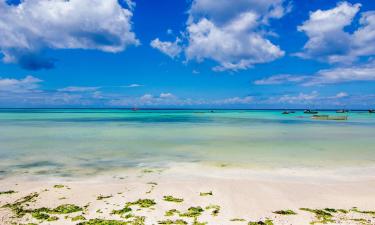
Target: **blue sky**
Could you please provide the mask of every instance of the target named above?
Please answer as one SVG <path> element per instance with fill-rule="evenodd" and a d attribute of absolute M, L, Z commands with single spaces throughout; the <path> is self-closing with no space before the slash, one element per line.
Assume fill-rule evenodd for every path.
<path fill-rule="evenodd" d="M 12 1 L 0 0 L 0 107 L 114 107 L 235 108 L 375 108 L 375 2 L 371 0 L 343 1 L 312 0 L 308 1 L 284 0 L 190 0 L 126 0 L 79 0 L 61 1 L 34 0 Z"/>

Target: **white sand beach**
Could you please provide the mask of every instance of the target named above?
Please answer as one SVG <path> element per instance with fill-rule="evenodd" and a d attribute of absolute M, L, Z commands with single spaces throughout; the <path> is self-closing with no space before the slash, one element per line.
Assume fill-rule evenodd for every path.
<path fill-rule="evenodd" d="M 318 170 L 296 169 L 274 170 L 260 170 L 223 165 L 219 166 L 191 164 L 177 164 L 170 168 L 130 170 L 110 175 L 103 175 L 95 177 L 67 179 L 55 178 L 44 179 L 42 178 L 30 179 L 31 176 L 7 178 L 0 181 L 1 191 L 13 190 L 17 193 L 0 195 L 0 201 L 1 205 L 15 202 L 25 196 L 35 193 L 40 194 L 24 205 L 24 209 L 36 209 L 44 207 L 52 209 L 65 204 L 73 204 L 82 208 L 76 212 L 63 214 L 50 212 L 46 213 L 57 221 L 48 221 L 48 219 L 36 219 L 31 212 L 19 218 L 14 217 L 14 213 L 10 207 L 2 207 L 0 211 L 1 224 L 79 224 L 142 224 L 184 224 L 184 221 L 190 224 L 253 224 L 293 224 L 299 225 L 315 223 L 342 224 L 375 224 L 375 174 L 372 168 L 357 170 L 353 169 L 341 170 Z M 113 214 L 113 210 L 123 209 L 128 202 L 135 202 L 139 199 L 151 199 L 156 204 L 143 208 L 136 204 L 129 206 L 133 211 L 121 214 Z M 203 211 L 191 217 L 184 216 L 190 207 L 201 207 Z M 326 209 L 330 216 L 322 218 L 313 210 Z M 274 211 L 285 211 L 292 210 L 296 215 L 277 215 Z M 171 196 L 183 202 L 165 201 L 163 196 Z M 174 209 L 179 211 L 171 216 L 165 216 L 166 211 Z M 308 207 L 309 211 L 299 209 Z M 84 217 L 75 217 L 80 215 Z"/>

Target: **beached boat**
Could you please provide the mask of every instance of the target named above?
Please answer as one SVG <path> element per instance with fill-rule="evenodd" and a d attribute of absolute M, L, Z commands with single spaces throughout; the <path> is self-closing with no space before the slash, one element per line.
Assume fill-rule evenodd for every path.
<path fill-rule="evenodd" d="M 307 114 L 318 114 L 318 111 L 310 110 L 305 110 L 304 113 Z"/>
<path fill-rule="evenodd" d="M 319 120 L 346 120 L 349 118 L 346 116 L 337 116 L 321 115 L 314 115 L 313 117 L 312 115 L 312 119 Z"/>

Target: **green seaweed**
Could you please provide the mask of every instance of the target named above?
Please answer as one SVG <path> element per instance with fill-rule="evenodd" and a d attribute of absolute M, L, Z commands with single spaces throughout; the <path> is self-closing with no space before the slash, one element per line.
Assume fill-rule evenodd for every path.
<path fill-rule="evenodd" d="M 180 203 L 184 201 L 182 198 L 176 198 L 170 195 L 166 196 L 164 196 L 163 199 L 164 201 L 173 202 Z"/>
<path fill-rule="evenodd" d="M 96 219 L 90 219 L 89 221 L 81 222 L 76 225 L 129 225 L 129 222 L 124 221 L 112 220 Z"/>
<path fill-rule="evenodd" d="M 74 217 L 70 220 L 75 221 L 79 221 L 86 220 L 86 219 L 83 215 L 79 215 Z"/>
<path fill-rule="evenodd" d="M 371 225 L 371 222 L 372 221 L 361 218 L 355 218 L 353 219 L 349 219 L 352 221 L 359 222 L 359 224 L 364 225 Z"/>
<path fill-rule="evenodd" d="M 59 189 L 60 188 L 64 188 L 65 186 L 66 185 L 56 184 L 58 185 L 54 185 L 53 187 Z"/>
<path fill-rule="evenodd" d="M 175 214 L 179 214 L 180 212 L 176 209 L 172 209 L 170 210 L 169 210 L 165 212 L 165 216 L 174 216 Z"/>
<path fill-rule="evenodd" d="M 213 194 L 213 192 L 211 191 L 207 192 L 200 192 L 200 196 L 212 196 Z"/>
<path fill-rule="evenodd" d="M 195 217 L 193 222 L 192 225 L 205 225 L 208 223 L 206 222 L 199 222 L 197 218 Z"/>
<path fill-rule="evenodd" d="M 16 191 L 12 190 L 7 190 L 9 191 L 4 191 L 0 192 L 0 195 L 7 195 L 17 193 Z"/>
<path fill-rule="evenodd" d="M 27 214 L 28 212 L 25 210 L 23 205 L 30 202 L 35 201 L 36 198 L 40 196 L 39 195 L 38 193 L 32 193 L 28 195 L 21 198 L 17 200 L 13 203 L 9 203 L 1 207 L 4 208 L 8 208 L 14 213 L 16 217 L 20 218 Z"/>
<path fill-rule="evenodd" d="M 138 199 L 137 201 L 133 202 L 129 202 L 128 201 L 127 206 L 137 205 L 142 208 L 148 208 L 157 204 L 156 203 L 154 200 L 150 199 Z"/>
<path fill-rule="evenodd" d="M 169 220 L 166 220 L 158 221 L 158 224 L 173 225 L 171 224 L 178 225 L 184 225 L 188 224 L 187 222 L 181 219 L 173 220 L 167 219 Z"/>
<path fill-rule="evenodd" d="M 192 207 L 188 208 L 187 212 L 180 214 L 181 217 L 197 217 L 201 215 L 201 214 L 204 210 L 203 211 L 202 207 L 198 206 L 196 207 Z"/>
<path fill-rule="evenodd" d="M 239 218 L 232 218 L 234 219 L 230 219 L 230 221 L 235 222 L 241 222 L 245 221 L 245 219 Z"/>
<path fill-rule="evenodd" d="M 332 213 L 321 209 L 316 209 L 304 208 L 300 208 L 300 210 L 310 212 L 315 214 L 316 221 L 313 221 L 309 224 L 317 224 L 321 223 L 323 224 L 332 223 L 336 222 L 333 220 L 333 216 Z"/>
<path fill-rule="evenodd" d="M 248 225 L 274 225 L 273 221 L 269 219 L 264 220 L 266 221 L 251 222 L 248 223 Z"/>
<path fill-rule="evenodd" d="M 64 204 L 59 206 L 54 209 L 51 210 L 47 209 L 47 213 L 48 212 L 52 214 L 68 214 L 76 212 L 82 211 L 84 210 L 80 207 L 73 204 Z"/>
<path fill-rule="evenodd" d="M 122 215 L 132 211 L 132 209 L 130 207 L 126 206 L 125 207 L 119 210 L 114 210 L 110 213 L 113 214 L 118 215 Z"/>
<path fill-rule="evenodd" d="M 101 200 L 111 198 L 113 197 L 113 195 L 103 196 L 104 195 L 99 195 L 97 198 L 97 200 Z"/>
<path fill-rule="evenodd" d="M 217 216 L 219 214 L 220 210 L 221 207 L 218 205 L 210 205 L 204 208 L 207 210 L 213 209 L 211 213 L 212 216 Z"/>
<path fill-rule="evenodd" d="M 59 220 L 60 219 L 56 216 L 50 216 L 47 220 L 47 221 L 51 221 L 50 222 Z"/>
<path fill-rule="evenodd" d="M 375 215 L 375 211 L 372 211 L 360 210 L 356 207 L 354 207 L 350 210 L 357 213 L 366 214 L 368 214 Z"/>
<path fill-rule="evenodd" d="M 49 219 L 50 216 L 47 214 L 46 213 L 37 211 L 38 212 L 34 212 L 31 214 L 33 218 L 40 220 L 45 220 Z"/>
<path fill-rule="evenodd" d="M 284 215 L 296 215 L 297 213 L 292 210 L 288 209 L 286 210 L 280 210 L 272 212 L 275 214 Z"/>

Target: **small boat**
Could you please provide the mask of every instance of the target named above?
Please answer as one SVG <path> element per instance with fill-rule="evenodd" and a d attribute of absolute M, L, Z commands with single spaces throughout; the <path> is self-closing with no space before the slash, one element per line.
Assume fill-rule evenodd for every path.
<path fill-rule="evenodd" d="M 341 120 L 346 120 L 349 118 L 346 116 L 337 116 L 321 115 L 314 115 L 313 114 L 312 119 L 319 120 L 338 120 L 343 121 Z"/>
<path fill-rule="evenodd" d="M 307 114 L 318 114 L 318 111 L 310 110 L 305 110 L 304 113 Z"/>
<path fill-rule="evenodd" d="M 346 110 L 342 109 L 343 110 L 337 110 L 336 113 L 348 113 L 349 111 L 350 110 Z"/>
<path fill-rule="evenodd" d="M 286 114 L 284 115 L 288 114 L 292 114 L 296 112 L 294 111 L 285 111 L 281 114 Z"/>
<path fill-rule="evenodd" d="M 369 113 L 375 113 L 375 110 L 368 110 Z"/>

